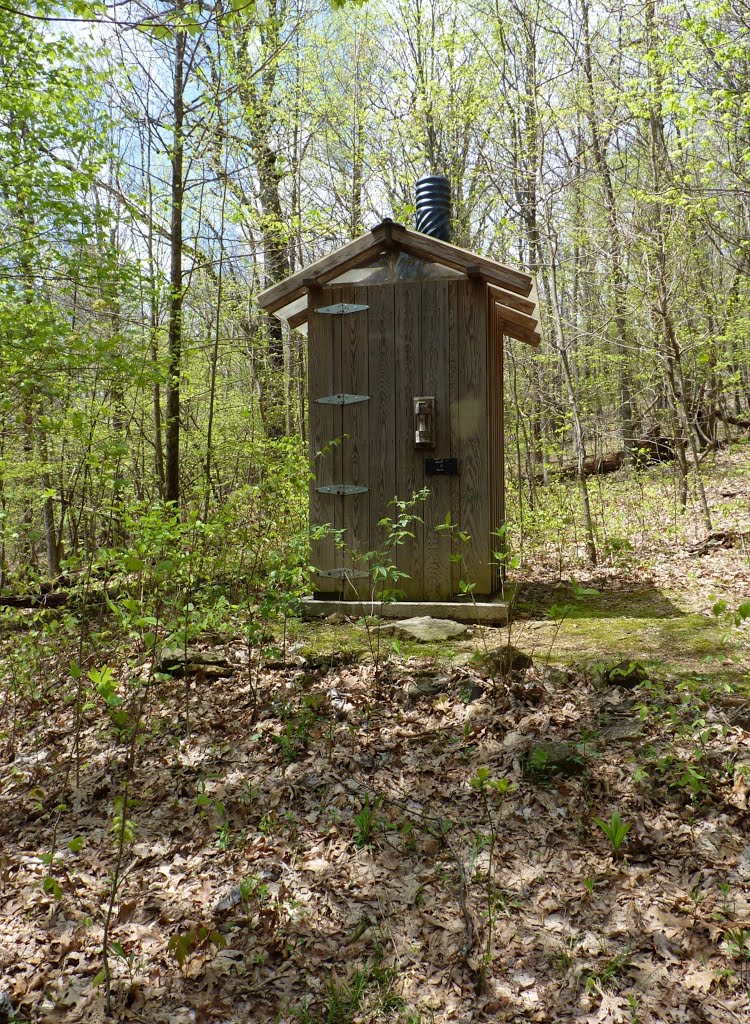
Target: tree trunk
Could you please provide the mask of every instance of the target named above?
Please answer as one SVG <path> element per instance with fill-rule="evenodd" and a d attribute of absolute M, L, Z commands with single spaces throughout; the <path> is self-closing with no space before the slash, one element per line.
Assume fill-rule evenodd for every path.
<path fill-rule="evenodd" d="M 221 331 L 221 314 L 223 290 L 224 250 L 224 232 L 227 194 L 226 177 L 223 184 L 219 234 L 220 254 L 217 272 L 215 317 L 213 327 L 213 343 L 210 360 L 209 404 L 206 441 L 204 496 L 204 520 L 208 520 L 211 494 L 213 485 L 212 480 L 213 433 L 217 371 Z"/>
<path fill-rule="evenodd" d="M 687 500 L 687 461 L 685 445 L 690 445 L 696 486 L 707 531 L 712 532 L 712 520 L 700 470 L 700 461 L 695 431 L 691 427 L 681 352 L 672 314 L 667 262 L 667 231 L 665 225 L 665 211 L 666 201 L 661 198 L 662 189 L 670 174 L 663 122 L 661 74 L 657 62 L 652 81 L 648 122 L 651 166 L 656 202 L 654 206 L 654 241 L 657 293 L 656 311 L 662 323 L 668 379 L 676 417 L 679 425 L 675 432 L 675 449 L 682 476 L 681 487 L 681 499 L 684 506 Z M 655 14 L 656 0 L 648 0 L 646 8 L 646 39 L 650 53 L 656 53 L 658 45 L 655 29 Z"/>
<path fill-rule="evenodd" d="M 548 276 L 547 289 L 549 294 L 554 328 L 554 338 L 553 343 L 560 359 L 573 421 L 573 437 L 576 460 L 576 471 L 582 502 L 587 555 L 591 565 L 595 566 L 598 560 L 593 522 L 585 470 L 586 454 L 585 437 L 576 392 L 575 384 L 565 341 L 557 282 L 556 267 L 556 255 L 552 251 Z"/>
<path fill-rule="evenodd" d="M 175 50 L 173 82 L 173 144 L 171 157 L 170 234 L 170 278 L 166 412 L 165 497 L 168 502 L 178 503 L 180 498 L 180 467 L 179 458 L 180 436 L 180 386 L 182 351 L 182 316 L 183 300 L 182 255 L 184 178 L 183 168 L 184 154 L 184 104 L 186 35 L 178 29 L 175 34 Z"/>
<path fill-rule="evenodd" d="M 591 45 L 589 27 L 589 0 L 582 0 L 583 41 L 584 49 L 584 72 L 588 93 L 587 115 L 591 132 L 591 141 L 594 160 L 602 182 L 610 244 L 614 306 L 614 318 L 618 359 L 620 402 L 620 417 L 624 446 L 627 451 L 632 451 L 634 440 L 643 433 L 637 419 L 628 363 L 631 346 L 627 322 L 626 281 L 624 270 L 623 249 L 616 197 L 597 110 L 597 102 L 591 54 Z"/>

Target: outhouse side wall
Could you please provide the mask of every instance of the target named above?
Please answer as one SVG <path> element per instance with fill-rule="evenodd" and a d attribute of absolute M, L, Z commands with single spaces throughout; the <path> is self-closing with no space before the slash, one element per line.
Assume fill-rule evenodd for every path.
<path fill-rule="evenodd" d="M 488 435 L 490 506 L 490 530 L 495 531 L 505 523 L 504 465 L 505 446 L 504 433 L 504 324 L 492 297 L 488 295 Z M 497 593 L 502 583 L 502 565 L 494 556 L 494 552 L 505 548 L 505 539 L 491 536 L 489 537 L 492 580 L 492 591 Z"/>
<path fill-rule="evenodd" d="M 488 374 L 489 370 L 489 356 L 487 340 L 488 309 L 485 283 L 480 279 L 470 279 L 461 283 L 458 294 L 456 348 L 457 380 L 452 386 L 452 430 L 457 438 L 456 446 L 459 463 L 459 486 L 460 494 L 457 521 L 462 532 L 469 535 L 469 541 L 458 543 L 457 552 L 462 557 L 455 567 L 460 571 L 458 580 L 454 577 L 454 593 L 459 593 L 459 581 L 475 584 L 474 595 L 484 596 L 493 592 L 489 540 L 490 523 Z"/>
<path fill-rule="evenodd" d="M 344 534 L 344 551 L 329 536 L 313 545 L 313 563 L 320 569 L 363 571 L 367 564 L 351 555 L 352 548 L 361 555 L 382 547 L 388 531 L 378 525 L 382 518 L 396 513 L 389 503 L 395 496 L 403 500 L 427 486 L 431 497 L 414 510 L 425 522 L 410 524 L 414 537 L 393 550 L 393 559 L 404 577 L 396 584 L 410 600 L 447 600 L 459 593 L 461 581 L 474 583 L 477 596 L 494 592 L 496 574 L 491 566 L 492 530 L 503 499 L 495 492 L 501 480 L 489 442 L 496 446 L 503 406 L 489 403 L 488 381 L 496 376 L 497 351 L 490 342 L 486 287 L 480 279 L 427 279 L 371 285 L 311 288 L 309 294 L 309 395 L 311 456 L 325 449 L 326 454 L 316 460 L 316 477 L 310 491 L 310 524 L 329 523 Z M 434 446 L 428 449 L 414 447 L 414 397 L 435 397 Z M 369 594 L 370 581 L 352 576 L 348 581 L 317 575 L 315 590 L 352 599 L 354 587 L 362 597 Z M 319 404 L 318 398 L 339 393 L 368 395 L 368 401 L 339 406 Z M 457 459 L 458 474 L 428 475 L 426 460 Z M 366 310 L 339 316 L 313 312 L 317 307 L 343 303 L 367 306 Z M 343 495 L 322 494 L 318 487 L 341 483 L 368 487 L 366 492 Z M 470 538 L 462 543 L 454 532 L 435 530 L 446 518 Z"/>
<path fill-rule="evenodd" d="M 311 561 L 318 571 L 314 585 L 317 593 L 352 599 L 352 583 L 366 597 L 370 581 L 356 576 L 367 568 L 360 556 L 372 549 L 375 510 L 381 494 L 390 492 L 396 481 L 382 478 L 381 469 L 388 469 L 389 459 L 378 460 L 370 466 L 368 436 L 379 431 L 385 448 L 389 447 L 381 432 L 392 430 L 393 398 L 370 371 L 369 325 L 378 323 L 378 308 L 345 316 L 315 313 L 318 308 L 342 303 L 369 305 L 369 289 L 348 287 L 309 287 L 308 292 L 309 316 L 308 343 L 308 392 L 309 450 L 314 476 L 309 485 L 310 528 L 328 526 L 328 533 L 312 543 Z M 319 400 L 344 393 L 368 398 L 364 401 L 343 405 L 325 403 Z M 365 489 L 346 495 L 326 493 L 320 489 L 342 484 Z M 345 577 L 324 574 L 346 570 Z"/>
<path fill-rule="evenodd" d="M 317 490 L 319 486 L 336 484 L 340 476 L 340 457 L 336 453 L 335 439 L 341 436 L 342 422 L 342 411 L 335 406 L 319 405 L 318 400 L 324 396 L 337 393 L 341 389 L 340 354 L 335 359 L 336 341 L 336 326 L 331 318 L 316 317 L 314 310 L 333 298 L 329 293 L 324 296 L 321 288 L 309 288 L 308 292 L 309 316 L 308 345 L 308 437 L 309 453 L 313 474 L 309 486 L 309 503 L 311 538 L 311 562 L 318 570 L 333 570 L 337 565 L 337 552 L 332 531 L 336 526 L 336 520 L 340 513 L 339 504 Z M 314 578 L 315 593 L 332 596 L 341 595 L 343 580 L 316 574 Z M 326 528 L 330 531 L 316 539 L 316 530 Z"/>

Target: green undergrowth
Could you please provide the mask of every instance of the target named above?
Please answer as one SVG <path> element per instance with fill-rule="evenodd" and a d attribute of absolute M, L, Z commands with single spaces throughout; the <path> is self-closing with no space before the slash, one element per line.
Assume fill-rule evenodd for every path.
<path fill-rule="evenodd" d="M 613 474 L 593 479 L 589 485 L 589 496 L 600 558 L 613 564 L 633 566 L 653 563 L 654 558 L 701 539 L 706 533 L 695 488 L 691 485 L 687 506 L 682 508 L 674 463 L 650 466 L 643 472 L 629 467 Z M 586 565 L 579 543 L 585 529 L 577 484 L 558 480 L 553 477 L 548 486 L 535 488 L 533 503 L 526 495 L 519 506 L 517 481 L 509 481 L 506 500 L 511 545 L 515 550 L 522 546 L 527 560 L 549 563 L 551 559 L 562 572 L 574 565 Z M 731 446 L 705 456 L 701 466 L 701 477 L 711 505 L 714 531 L 743 522 L 747 511 L 746 481 L 750 478 L 749 441 L 739 437 Z"/>
<path fill-rule="evenodd" d="M 543 585 L 520 584 L 516 589 L 514 600 L 514 616 L 516 621 L 544 617 L 551 606 L 566 606 L 568 610 L 566 617 L 570 619 L 605 619 L 616 618 L 639 619 L 664 619 L 681 618 L 686 614 L 669 595 L 655 588 L 622 589 L 615 591 L 600 591 L 594 594 L 582 593 L 580 588 L 570 583 L 560 582 L 551 587 Z"/>
<path fill-rule="evenodd" d="M 434 661 L 443 665 L 474 647 L 475 637 L 471 636 L 449 642 L 423 643 L 384 635 L 380 640 L 379 652 L 375 645 L 375 641 L 370 639 L 364 626 L 355 622 L 336 625 L 325 622 L 296 620 L 288 626 L 291 649 L 301 656 L 312 660 L 337 655 L 346 659 L 368 663 L 377 657 L 382 663 L 391 658 L 416 658 Z"/>
<path fill-rule="evenodd" d="M 464 639 L 428 644 L 382 636 L 378 656 L 380 662 L 418 659 L 444 667 L 465 663 L 468 654 L 478 650 L 495 650 L 511 643 L 537 661 L 572 666 L 632 659 L 666 672 L 697 674 L 743 687 L 749 663 L 740 635 L 727 630 L 715 617 L 682 611 L 676 600 L 655 590 L 580 596 L 576 605 L 566 603 L 558 588 L 548 593 L 546 614 L 539 608 L 533 615 L 521 592 L 519 596 L 519 612 L 509 628 L 472 627 Z M 359 623 L 330 624 L 295 620 L 286 628 L 290 650 L 311 660 L 337 655 L 351 661 L 371 662 L 375 656 L 366 629 Z"/>
<path fill-rule="evenodd" d="M 533 628 L 519 629 L 517 645 L 537 658 L 541 656 L 556 662 L 571 664 L 602 660 L 636 659 L 675 672 L 699 672 L 733 680 L 747 673 L 746 655 L 737 636 L 728 635 L 711 617 L 691 613 L 678 618 L 641 618 L 635 621 L 629 617 L 570 617 L 560 621 L 535 622 Z"/>

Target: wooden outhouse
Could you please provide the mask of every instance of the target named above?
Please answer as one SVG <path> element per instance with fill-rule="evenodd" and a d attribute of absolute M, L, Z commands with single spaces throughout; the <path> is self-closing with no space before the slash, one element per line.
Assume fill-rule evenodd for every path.
<path fill-rule="evenodd" d="M 412 525 L 413 538 L 393 550 L 393 561 L 405 575 L 396 584 L 409 601 L 449 601 L 461 593 L 461 582 L 473 585 L 474 596 L 488 597 L 498 591 L 501 570 L 493 554 L 500 545 L 493 533 L 504 521 L 503 338 L 508 335 L 535 346 L 540 340 L 536 293 L 531 276 L 431 236 L 386 220 L 369 232 L 261 293 L 260 306 L 308 333 L 309 444 L 315 475 L 310 488 L 310 526 L 329 524 L 333 531 L 313 543 L 316 596 L 347 599 L 372 596 L 371 564 L 362 556 L 382 548 L 388 531 L 379 522 L 394 515 L 393 498 L 405 500 L 426 487 L 430 495 L 413 510 L 423 521 Z M 455 529 L 436 529 L 450 522 Z"/>

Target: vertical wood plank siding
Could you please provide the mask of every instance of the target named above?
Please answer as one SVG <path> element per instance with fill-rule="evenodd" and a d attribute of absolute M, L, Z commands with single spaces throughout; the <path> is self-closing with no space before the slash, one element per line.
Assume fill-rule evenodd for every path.
<path fill-rule="evenodd" d="M 486 287 L 482 281 L 470 280 L 459 285 L 458 376 L 459 380 L 458 411 L 460 483 L 460 528 L 470 536 L 461 546 L 462 562 L 462 579 L 475 585 L 475 593 L 486 595 L 492 591 L 488 553 L 489 518 L 487 389 L 488 379 L 487 352 L 487 320 Z"/>
<path fill-rule="evenodd" d="M 342 334 L 342 391 L 350 394 L 369 395 L 368 335 L 369 309 L 340 317 Z M 342 482 L 370 487 L 370 466 L 368 436 L 368 401 L 343 406 L 342 443 Z M 362 557 L 370 548 L 370 492 L 342 497 L 345 532 L 344 567 L 358 570 L 367 570 L 367 564 Z M 341 302 L 368 305 L 367 288 L 344 288 Z M 369 580 L 352 578 L 344 594 L 350 598 L 356 594 L 366 598 L 369 588 Z"/>
<path fill-rule="evenodd" d="M 337 394 L 343 390 L 342 364 L 342 316 L 317 313 L 318 319 L 331 320 L 332 350 L 332 376 L 330 393 Z M 331 406 L 334 411 L 332 439 L 336 442 L 328 457 L 333 468 L 333 483 L 341 483 L 343 479 L 343 433 L 344 407 L 339 405 Z M 348 526 L 344 517 L 344 497 L 340 495 L 323 495 L 323 499 L 333 514 L 334 527 L 338 534 Z M 323 292 L 326 296 L 326 305 L 342 302 L 342 291 L 339 287 Z M 336 540 L 335 556 L 330 568 L 343 567 L 343 556 L 339 540 Z M 343 581 L 337 581 L 339 592 L 345 597 L 346 589 Z"/>
<path fill-rule="evenodd" d="M 399 499 L 408 499 L 424 485 L 423 454 L 414 448 L 414 426 L 413 397 L 421 393 L 414 385 L 421 385 L 422 375 L 421 329 L 422 305 L 422 285 L 418 282 L 399 282 L 395 289 L 395 323 L 396 353 L 393 386 L 396 397 L 396 442 L 397 490 Z M 410 531 L 415 535 L 399 547 L 395 553 L 395 562 L 399 570 L 407 574 L 396 586 L 407 598 L 419 600 L 424 597 L 424 562 L 423 557 L 424 527 L 416 522 Z M 418 515 L 423 515 L 423 505 L 415 510 Z"/>
<path fill-rule="evenodd" d="M 379 550 L 384 543 L 387 531 L 377 524 L 387 514 L 389 502 L 396 493 L 396 397 L 394 384 L 395 362 L 395 292 L 393 284 L 366 288 L 368 306 L 368 350 L 370 398 L 368 405 L 368 417 L 370 510 L 369 550 Z"/>
<path fill-rule="evenodd" d="M 334 526 L 335 510 L 331 500 L 317 491 L 316 487 L 336 483 L 336 468 L 333 453 L 320 454 L 336 435 L 336 407 L 316 403 L 318 398 L 332 393 L 334 378 L 334 329 L 333 318 L 311 312 L 308 335 L 308 397 L 309 419 L 309 450 L 314 476 L 310 483 L 310 529 L 327 524 Z M 311 561 L 316 568 L 324 569 L 334 568 L 336 561 L 333 537 L 329 535 L 322 540 L 312 542 Z M 341 587 L 337 581 L 315 575 L 314 580 L 315 590 L 322 593 L 338 593 Z M 310 288 L 308 294 L 311 311 L 328 302 L 320 288 Z"/>
<path fill-rule="evenodd" d="M 431 497 L 414 512 L 424 517 L 424 525 L 413 524 L 415 537 L 390 554 L 400 570 L 408 575 L 396 585 L 412 600 L 447 600 L 459 593 L 461 579 L 474 584 L 477 596 L 495 592 L 501 580 L 492 553 L 499 544 L 490 532 L 504 521 L 503 468 L 503 323 L 483 281 L 467 279 L 311 288 L 310 308 L 340 302 L 366 305 L 368 310 L 344 315 L 311 314 L 309 336 L 310 455 L 340 437 L 326 458 L 319 458 L 310 498 L 311 524 L 328 523 L 345 531 L 345 550 L 336 549 L 331 537 L 313 545 L 313 563 L 322 568 L 370 568 L 360 556 L 384 546 L 387 530 L 377 523 L 396 512 L 389 504 L 395 495 L 404 500 L 426 485 Z M 414 443 L 414 397 L 435 396 L 434 449 L 416 449 Z M 427 458 L 457 458 L 459 475 L 425 475 Z M 365 485 L 367 494 L 340 496 L 317 494 L 315 486 L 338 483 Z M 369 401 L 345 406 L 316 404 L 315 398 L 343 392 L 370 396 Z M 352 597 L 352 586 L 317 576 L 316 590 Z M 452 522 L 471 536 L 467 543 L 437 529 L 449 511 Z M 359 596 L 369 596 L 370 580 L 354 581 Z"/>
<path fill-rule="evenodd" d="M 463 282 L 454 281 L 449 284 L 449 301 L 447 330 L 449 390 L 450 457 L 456 459 L 461 470 L 460 462 L 461 454 L 459 420 L 459 339 L 460 335 L 459 312 L 459 289 L 463 286 Z M 458 594 L 460 581 L 462 577 L 462 568 L 460 560 L 463 546 L 454 530 L 451 536 L 451 562 L 450 566 L 451 596 Z M 457 475 L 451 478 L 450 514 L 452 523 L 460 528 L 461 518 L 461 476 Z"/>
<path fill-rule="evenodd" d="M 429 457 L 450 457 L 451 451 L 449 369 L 449 304 L 451 297 L 448 281 L 425 281 L 422 286 L 422 390 L 414 393 L 435 398 L 434 430 L 434 449 L 421 450 L 422 464 Z M 424 542 L 423 549 L 425 596 L 429 593 L 432 600 L 447 600 L 452 596 L 451 583 L 451 538 L 449 532 L 436 530 L 451 509 L 451 489 L 457 481 L 457 477 L 436 475 L 431 477 L 424 475 L 424 484 L 431 492 L 424 506 Z"/>
<path fill-rule="evenodd" d="M 494 302 L 490 296 L 488 307 L 489 327 L 489 383 L 488 396 L 490 415 L 489 431 L 491 531 L 499 528 L 504 521 L 504 474 L 503 417 L 504 413 L 503 380 L 503 332 L 504 326 Z M 498 590 L 501 585 L 501 564 L 492 556 L 493 550 L 501 550 L 503 546 L 498 538 L 490 537 L 490 553 L 492 568 L 492 591 Z"/>

